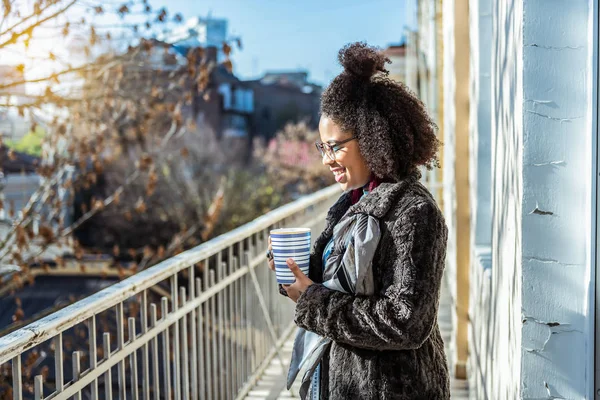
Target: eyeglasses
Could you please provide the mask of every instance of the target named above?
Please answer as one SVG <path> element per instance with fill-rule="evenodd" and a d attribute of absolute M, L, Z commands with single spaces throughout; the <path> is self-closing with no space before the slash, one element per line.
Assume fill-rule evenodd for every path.
<path fill-rule="evenodd" d="M 335 153 L 342 148 L 341 145 L 350 141 L 356 139 L 356 137 L 352 137 L 342 141 L 331 141 L 335 143 L 328 143 L 330 142 L 325 143 L 318 141 L 314 143 L 319 152 L 322 158 L 326 154 L 331 160 L 335 161 L 336 158 Z"/>

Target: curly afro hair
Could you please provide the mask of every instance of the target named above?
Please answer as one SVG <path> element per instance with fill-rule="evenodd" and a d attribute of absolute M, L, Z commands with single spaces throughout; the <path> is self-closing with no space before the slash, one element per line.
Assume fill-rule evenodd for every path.
<path fill-rule="evenodd" d="M 404 85 L 389 78 L 384 64 L 391 62 L 381 51 L 362 42 L 347 44 L 339 51 L 338 58 L 344 69 L 330 84 L 322 94 L 321 103 L 321 114 L 330 118 L 345 131 L 353 133 L 357 138 L 360 151 L 374 175 L 380 179 L 397 181 L 409 174 L 418 173 L 418 166 L 425 166 L 428 170 L 439 165 L 437 153 L 441 144 L 436 135 L 437 127 L 427 114 L 424 104 Z"/>

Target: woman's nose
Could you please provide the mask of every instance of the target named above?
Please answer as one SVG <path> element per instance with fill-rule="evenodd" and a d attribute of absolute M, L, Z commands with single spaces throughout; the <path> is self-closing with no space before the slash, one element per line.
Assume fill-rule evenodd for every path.
<path fill-rule="evenodd" d="M 330 165 L 334 163 L 334 162 L 327 154 L 323 154 L 322 157 L 322 164 L 325 165 Z"/>

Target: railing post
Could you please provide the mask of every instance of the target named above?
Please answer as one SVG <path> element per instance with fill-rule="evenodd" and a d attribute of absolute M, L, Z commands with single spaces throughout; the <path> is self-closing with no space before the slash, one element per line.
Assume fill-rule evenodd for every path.
<path fill-rule="evenodd" d="M 240 387 L 243 386 L 248 376 L 246 347 L 247 345 L 245 338 L 245 329 L 247 329 L 246 299 L 247 279 L 247 275 L 244 275 L 240 280 L 240 292 L 238 298 L 239 321 L 238 326 L 239 354 L 241 359 L 238 361 L 240 366 Z M 242 253 L 240 251 L 240 258 Z"/>
<path fill-rule="evenodd" d="M 111 371 L 110 369 L 104 374 L 105 388 L 105 400 L 112 400 L 112 378 Z M 104 361 L 107 363 L 111 356 L 110 337 L 110 333 L 106 332 L 103 335 L 103 347 Z"/>
<path fill-rule="evenodd" d="M 206 392 L 207 384 L 205 372 L 205 367 L 206 355 L 204 349 L 204 316 L 202 311 L 203 307 L 200 303 L 196 309 L 197 317 L 197 337 L 198 357 L 199 363 L 198 367 L 199 385 L 199 390 L 200 400 L 206 400 Z M 197 296 L 202 295 L 202 282 L 200 278 L 195 279 Z"/>
<path fill-rule="evenodd" d="M 57 393 L 61 393 L 63 390 L 64 381 L 63 374 L 63 359 L 62 336 L 62 331 L 55 336 L 53 340 L 54 344 L 55 371 L 56 391 Z"/>
<path fill-rule="evenodd" d="M 173 324 L 173 380 L 175 400 L 181 400 L 181 391 L 180 370 L 181 366 L 180 361 L 180 351 L 179 322 Z M 178 292 L 178 279 L 177 272 L 171 276 L 171 283 L 172 311 L 175 312 L 179 309 Z"/>
<path fill-rule="evenodd" d="M 80 362 L 81 353 L 78 351 L 74 351 L 72 354 L 72 368 L 73 382 L 77 382 L 79 380 L 81 371 Z M 82 400 L 81 391 L 78 391 L 73 397 L 74 400 Z"/>
<path fill-rule="evenodd" d="M 205 338 L 204 350 L 206 354 L 205 359 L 206 371 L 205 369 L 206 377 L 207 399 L 213 399 L 213 387 L 211 378 L 212 368 L 211 337 L 212 335 L 211 330 L 211 326 L 213 322 L 210 317 L 210 299 L 205 301 L 203 305 L 204 331 L 204 340 Z M 204 282 L 205 288 L 207 291 L 210 287 L 210 278 L 208 281 Z M 209 268 L 208 259 L 205 268 L 205 276 L 208 277 L 207 269 Z"/>
<path fill-rule="evenodd" d="M 138 379 L 137 356 L 137 351 L 132 351 L 129 357 L 130 359 L 130 373 L 132 400 L 138 400 Z M 136 340 L 135 318 L 131 317 L 128 320 L 128 328 L 129 342 L 132 343 Z"/>
<path fill-rule="evenodd" d="M 89 348 L 90 370 L 94 370 L 97 366 L 96 335 L 96 323 L 95 316 L 92 316 L 88 321 L 88 332 Z M 95 379 L 91 385 L 91 396 L 92 400 L 98 400 L 98 383 Z"/>
<path fill-rule="evenodd" d="M 142 351 L 142 396 L 144 400 L 150 400 L 150 380 L 149 363 L 148 344 L 144 344 Z M 141 328 L 141 334 L 144 335 L 148 330 L 148 310 L 147 291 L 143 290 L 141 293 L 140 306 Z"/>
<path fill-rule="evenodd" d="M 158 335 L 155 335 L 151 342 L 152 364 L 152 387 L 154 395 L 154 400 L 160 400 L 160 388 L 159 369 L 158 362 L 159 364 L 158 349 Z M 156 327 L 157 323 L 157 309 L 156 304 L 152 303 L 150 306 L 150 319 L 152 328 Z"/>
<path fill-rule="evenodd" d="M 170 327 L 167 326 L 163 332 L 163 337 L 162 341 L 163 345 L 163 366 L 164 370 L 163 374 L 165 399 L 171 399 L 171 393 L 170 362 L 170 346 L 169 333 Z M 165 297 L 161 297 L 161 320 L 165 321 L 168 317 L 169 312 L 168 309 L 168 299 Z"/>
<path fill-rule="evenodd" d="M 231 378 L 230 382 L 232 395 L 236 393 L 238 388 L 237 379 L 237 352 L 236 321 L 237 311 L 235 306 L 236 302 L 236 298 L 238 279 L 232 283 L 229 292 L 229 319 L 230 333 L 229 337 L 230 345 L 230 367 Z M 232 274 L 237 270 L 233 252 L 233 248 L 231 245 L 228 251 L 229 251 L 229 273 Z"/>
<path fill-rule="evenodd" d="M 211 341 L 210 354 L 212 354 L 212 376 L 215 380 L 212 382 L 213 394 L 213 398 L 220 398 L 219 388 L 217 379 L 219 375 L 218 370 L 219 366 L 218 361 L 218 349 L 217 332 L 216 313 L 215 304 L 216 302 L 215 295 L 212 295 L 209 300 L 210 306 L 210 321 L 211 329 Z M 209 272 L 210 286 L 211 287 L 215 286 L 215 271 L 211 269 Z"/>
<path fill-rule="evenodd" d="M 194 400 L 198 400 L 198 373 L 197 369 L 198 365 L 196 323 L 196 308 L 193 308 L 190 313 L 189 325 L 191 349 L 191 358 L 190 362 L 191 376 L 191 398 Z M 195 265 L 191 265 L 188 269 L 188 275 L 189 285 L 188 283 L 189 297 L 190 301 L 192 301 L 196 298 L 195 291 Z"/>
<path fill-rule="evenodd" d="M 219 333 L 218 338 L 218 351 L 220 368 L 227 371 L 227 364 L 225 356 L 224 341 L 224 309 L 224 300 L 225 288 L 219 292 L 217 296 L 218 320 L 218 329 Z M 221 373 L 219 375 L 219 397 L 227 399 L 226 380 L 225 374 Z M 224 277 L 225 266 L 223 262 L 219 261 L 217 265 L 218 277 L 218 281 L 221 282 Z M 220 256 L 218 260 L 221 260 Z"/>
<path fill-rule="evenodd" d="M 187 321 L 187 316 L 188 315 L 184 314 L 179 322 L 181 325 L 180 329 L 181 333 L 182 365 L 181 372 L 182 370 L 182 394 L 184 400 L 189 400 L 189 388 L 190 390 L 189 380 L 188 348 Z M 180 293 L 181 307 L 185 307 L 186 303 L 186 291 L 185 287 L 180 287 Z"/>
<path fill-rule="evenodd" d="M 21 370 L 22 372 L 21 363 L 21 354 L 20 354 L 12 358 L 12 373 L 13 381 L 12 379 L 13 389 L 13 400 L 22 400 L 22 379 Z"/>
<path fill-rule="evenodd" d="M 37 400 L 42 400 L 43 398 L 43 376 L 41 375 L 36 375 L 34 379 L 34 399 Z"/>
<path fill-rule="evenodd" d="M 124 350 L 124 319 L 123 304 L 121 301 L 116 307 L 117 340 L 118 344 L 118 350 Z M 125 400 L 126 398 L 125 366 L 125 361 L 121 360 L 118 365 L 118 374 L 119 396 L 119 400 Z"/>

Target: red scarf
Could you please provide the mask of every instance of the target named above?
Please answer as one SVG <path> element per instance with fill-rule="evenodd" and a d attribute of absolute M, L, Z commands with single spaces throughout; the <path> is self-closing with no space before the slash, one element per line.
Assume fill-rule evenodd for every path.
<path fill-rule="evenodd" d="M 375 176 L 376 175 L 371 175 L 371 178 L 369 182 L 364 186 L 360 188 L 352 190 L 351 193 L 351 199 L 352 205 L 353 205 L 359 201 L 363 194 L 363 190 L 366 189 L 370 192 L 377 187 L 380 183 L 384 182 L 384 180 Z"/>

